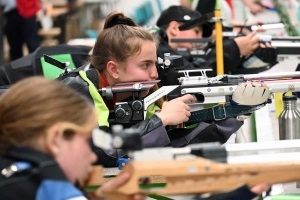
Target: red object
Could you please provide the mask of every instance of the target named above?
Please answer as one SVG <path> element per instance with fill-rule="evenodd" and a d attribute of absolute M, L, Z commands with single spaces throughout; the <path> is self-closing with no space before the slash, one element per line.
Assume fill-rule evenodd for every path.
<path fill-rule="evenodd" d="M 98 84 L 99 89 L 102 88 L 106 88 L 104 87 L 110 86 L 110 85 L 104 73 L 99 73 L 98 69 L 97 71 L 101 78 L 99 85 Z M 116 102 L 116 96 L 114 93 L 114 99 L 113 101 L 109 101 L 105 99 L 107 98 L 103 98 L 104 101 L 108 109 L 111 110 L 113 109 Z"/>
<path fill-rule="evenodd" d="M 226 0 L 226 1 L 229 5 L 232 10 L 233 10 L 233 5 L 231 0 Z"/>
<path fill-rule="evenodd" d="M 29 18 L 35 16 L 38 11 L 39 11 L 40 7 L 40 1 L 38 0 L 16 0 L 17 5 L 17 9 L 20 15 L 25 18 Z"/>
<path fill-rule="evenodd" d="M 230 7 L 231 9 L 232 16 L 234 19 L 234 12 L 232 0 L 226 0 L 226 1 Z"/>

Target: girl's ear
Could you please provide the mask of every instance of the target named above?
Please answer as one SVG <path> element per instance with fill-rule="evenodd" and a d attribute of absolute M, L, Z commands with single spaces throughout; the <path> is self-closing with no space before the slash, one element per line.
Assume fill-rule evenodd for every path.
<path fill-rule="evenodd" d="M 119 80 L 120 75 L 118 71 L 118 65 L 117 63 L 113 61 L 109 61 L 107 64 L 106 68 L 108 73 L 109 73 L 110 76 L 117 80 L 118 78 Z"/>
<path fill-rule="evenodd" d="M 168 31 L 170 35 L 171 33 L 171 37 L 176 37 L 178 34 L 180 30 L 179 31 L 179 26 L 178 22 L 174 21 L 173 21 L 169 23 Z"/>
<path fill-rule="evenodd" d="M 49 153 L 54 157 L 56 157 L 59 152 L 61 147 L 62 147 L 64 140 L 63 135 L 63 131 L 60 127 L 59 125 L 53 125 L 47 130 L 46 135 L 46 148 L 48 152 Z"/>

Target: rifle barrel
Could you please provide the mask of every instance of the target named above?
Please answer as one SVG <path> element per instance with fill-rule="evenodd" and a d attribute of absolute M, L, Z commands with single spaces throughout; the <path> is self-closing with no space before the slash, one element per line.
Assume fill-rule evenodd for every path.
<path fill-rule="evenodd" d="M 299 55 L 300 53 L 300 42 L 296 42 L 288 41 L 285 42 L 281 41 L 272 41 L 272 46 L 276 47 L 278 55 Z"/>
<path fill-rule="evenodd" d="M 300 140 L 298 139 L 296 140 L 283 140 L 279 141 L 259 142 L 254 143 L 232 144 L 226 144 L 225 148 L 227 152 L 227 163 L 233 164 L 240 163 L 256 163 L 277 162 L 281 162 L 288 161 L 299 160 L 300 152 Z"/>
<path fill-rule="evenodd" d="M 254 74 L 244 75 L 244 80 L 250 80 L 267 79 L 274 79 L 289 78 L 293 78 L 300 77 L 300 72 L 283 72 L 279 73 L 268 73 Z"/>
<path fill-rule="evenodd" d="M 206 43 L 214 41 L 213 39 L 209 38 L 173 38 L 172 37 L 171 42 L 176 43 L 186 42 L 193 43 Z"/>
<path fill-rule="evenodd" d="M 203 94 L 205 98 L 210 97 L 217 97 L 229 95 L 232 95 L 238 85 L 239 84 L 223 85 L 215 85 L 203 86 L 203 84 L 199 83 L 197 88 L 197 84 L 195 82 L 194 86 L 196 87 L 190 87 L 184 88 L 181 90 L 181 94 L 193 94 L 198 93 Z M 300 92 L 300 80 L 299 78 L 297 79 L 282 80 L 278 80 L 274 81 L 270 80 L 265 81 L 267 85 L 272 91 L 273 93 L 278 92 Z M 265 77 L 260 78 L 264 80 Z M 211 102 L 204 102 L 207 103 L 213 103 Z"/>
<path fill-rule="evenodd" d="M 160 81 L 161 80 L 154 80 L 156 81 L 141 82 L 131 83 L 133 82 L 127 83 L 121 83 L 114 86 L 112 86 L 104 88 L 99 89 L 98 91 L 102 93 L 103 96 L 106 96 L 106 91 L 109 90 L 114 94 L 116 93 L 133 92 L 138 92 L 148 90 Z"/>
<path fill-rule="evenodd" d="M 272 41 L 300 41 L 300 37 L 294 36 L 290 36 L 286 37 L 272 37 Z"/>

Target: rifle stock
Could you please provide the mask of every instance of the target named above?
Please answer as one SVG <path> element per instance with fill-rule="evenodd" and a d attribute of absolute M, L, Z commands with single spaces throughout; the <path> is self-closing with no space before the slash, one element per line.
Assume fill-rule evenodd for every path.
<path fill-rule="evenodd" d="M 243 185 L 253 186 L 257 184 L 264 183 L 270 184 L 291 182 L 300 180 L 300 161 L 266 163 L 238 164 L 229 164 L 219 163 L 203 158 L 196 158 L 184 161 L 182 160 L 158 161 L 148 161 L 144 162 L 138 161 L 133 161 L 126 165 L 126 166 L 121 173 L 128 172 L 131 176 L 130 180 L 125 184 L 113 192 L 105 194 L 110 199 L 130 199 L 130 195 L 139 193 L 146 194 L 166 195 L 211 193 L 231 190 Z M 153 175 L 162 176 L 161 183 L 166 183 L 165 187 L 147 189 L 140 186 L 141 180 L 149 180 Z M 100 179 L 102 176 L 98 169 L 94 171 L 91 176 L 94 180 L 94 182 L 89 182 L 89 184 L 96 185 L 102 184 Z M 148 183 L 143 185 L 146 186 L 150 184 Z M 96 192 L 96 196 L 100 194 Z M 98 181 L 95 181 L 98 177 Z"/>

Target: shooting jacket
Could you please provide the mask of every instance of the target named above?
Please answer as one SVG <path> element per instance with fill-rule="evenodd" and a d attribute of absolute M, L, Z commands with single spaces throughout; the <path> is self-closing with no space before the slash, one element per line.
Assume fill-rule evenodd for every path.
<path fill-rule="evenodd" d="M 214 142 L 218 141 L 222 143 L 226 142 L 230 136 L 242 126 L 243 122 L 237 120 L 233 118 L 230 118 L 216 122 L 200 123 L 195 127 L 191 129 L 172 129 L 171 131 L 167 131 L 163 125 L 161 120 L 157 115 L 153 114 L 144 120 L 130 127 L 139 129 L 144 148 L 155 147 L 163 147 L 167 146 L 180 147 L 193 143 L 210 142 Z M 101 129 L 105 131 L 109 131 L 108 114 L 108 110 L 103 100 L 98 91 L 98 84 L 100 79 L 99 74 L 93 67 L 85 72 L 83 71 L 74 71 L 65 76 L 57 78 L 81 94 L 90 102 L 95 105 L 100 117 L 99 118 L 98 124 Z M 91 144 L 94 151 L 98 155 L 98 160 L 96 164 L 100 164 L 106 167 L 116 167 L 118 158 L 126 156 L 126 154 L 122 149 L 104 150 Z M 153 110 L 148 110 L 148 113 L 153 113 Z M 152 109 L 156 107 L 150 106 Z"/>
<path fill-rule="evenodd" d="M 0 158 L 0 171 L 7 169 L 13 164 L 21 162 L 31 165 L 28 169 L 13 173 L 10 177 L 5 177 L 0 172 L 0 199 L 3 200 L 52 200 L 65 200 L 74 198 L 83 200 L 87 199 L 82 191 L 74 186 L 71 182 L 68 181 L 65 175 L 55 160 L 51 156 L 27 147 L 10 146 L 4 154 Z"/>

